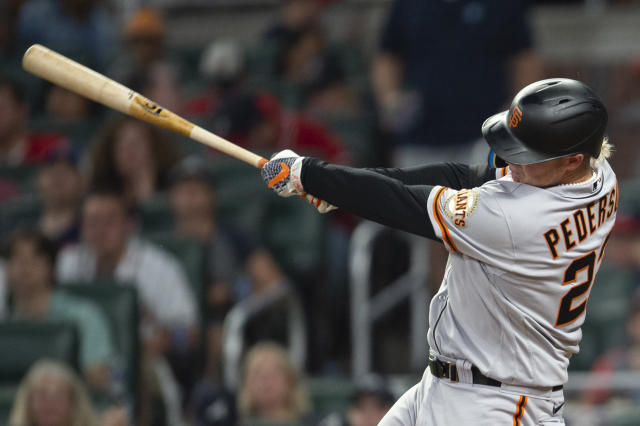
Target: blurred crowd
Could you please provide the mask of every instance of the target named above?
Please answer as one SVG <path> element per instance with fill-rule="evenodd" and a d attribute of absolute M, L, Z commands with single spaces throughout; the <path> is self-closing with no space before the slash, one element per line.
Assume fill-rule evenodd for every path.
<path fill-rule="evenodd" d="M 354 36 L 337 40 L 329 30 L 329 18 L 341 0 L 284 0 L 250 45 L 231 34 L 192 48 L 175 48 L 168 29 L 171 16 L 161 7 L 143 6 L 118 17 L 116 3 L 93 0 L 5 0 L 0 6 L 0 239 L 4 249 L 0 262 L 0 317 L 5 324 L 60 321 L 72 323 L 77 331 L 76 360 L 41 359 L 26 370 L 11 405 L 9 425 L 197 425 L 270 424 L 375 425 L 395 399 L 385 378 L 374 375 L 352 383 L 342 411 L 317 410 L 306 384 L 306 376 L 349 378 L 348 242 L 359 220 L 341 211 L 322 216 L 301 200 L 283 202 L 266 191 L 255 169 L 185 138 L 115 112 L 22 72 L 19 60 L 27 47 L 38 42 L 102 73 L 209 130 L 265 157 L 284 148 L 345 165 L 402 167 L 437 161 L 485 162 L 488 150 L 479 133 L 484 118 L 507 107 L 506 102 L 525 84 L 550 76 L 582 77 L 614 107 L 611 113 L 636 111 L 640 92 L 640 70 L 632 61 L 617 71 L 626 85 L 609 87 L 602 71 L 547 63 L 536 49 L 527 1 L 493 2 L 398 0 L 388 1 L 373 55 L 366 56 Z M 620 222 L 609 241 L 608 256 L 589 303 L 595 321 L 585 324 L 586 353 L 575 363 L 579 369 L 640 371 L 640 188 L 635 151 L 617 153 L 621 191 Z M 290 353 L 290 321 L 300 321 L 308 336 L 305 361 L 301 366 Z M 235 387 L 225 380 L 226 346 L 241 345 L 241 372 Z M 625 150 L 638 129 L 613 118 L 610 141 Z M 224 331 L 231 312 L 256 311 L 233 342 Z M 430 289 L 438 287 L 446 254 L 441 245 L 432 245 Z M 597 388 L 579 397 L 589 407 L 608 402 L 613 395 Z M 381 276 L 391 275 L 399 268 L 383 250 L 376 264 Z M 284 293 L 302 306 L 302 314 L 292 319 L 291 305 L 273 297 Z M 135 307 L 120 302 L 133 294 Z M 638 391 L 623 397 L 638 402 Z"/>

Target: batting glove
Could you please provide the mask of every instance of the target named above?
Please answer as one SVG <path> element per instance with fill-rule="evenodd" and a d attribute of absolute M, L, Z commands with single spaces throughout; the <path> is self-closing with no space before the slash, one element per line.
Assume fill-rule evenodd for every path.
<path fill-rule="evenodd" d="M 321 213 L 326 213 L 336 209 L 336 207 L 323 200 L 315 197 L 305 192 L 301 180 L 302 164 L 304 157 L 300 157 L 294 152 L 290 150 L 285 150 L 276 154 L 262 167 L 261 172 L 262 177 L 268 187 L 274 190 L 279 196 L 286 197 L 297 195 L 305 199 Z"/>
<path fill-rule="evenodd" d="M 262 177 L 266 184 L 281 197 L 290 197 L 296 195 L 304 197 L 306 194 L 301 182 L 301 176 L 302 164 L 304 157 L 301 157 L 291 150 L 285 150 L 276 154 L 262 167 L 261 172 Z"/>
<path fill-rule="evenodd" d="M 337 209 L 337 207 L 325 201 L 315 197 L 310 194 L 305 194 L 307 195 L 302 196 L 313 206 L 317 209 L 319 213 L 323 214 L 331 211 Z"/>

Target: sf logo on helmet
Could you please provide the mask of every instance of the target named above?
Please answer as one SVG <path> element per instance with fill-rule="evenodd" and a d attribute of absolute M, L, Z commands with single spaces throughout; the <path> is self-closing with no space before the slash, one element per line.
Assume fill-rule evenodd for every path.
<path fill-rule="evenodd" d="M 522 112 L 520 108 L 516 105 L 512 111 L 510 116 L 509 119 L 509 127 L 514 128 L 516 128 L 522 120 Z"/>

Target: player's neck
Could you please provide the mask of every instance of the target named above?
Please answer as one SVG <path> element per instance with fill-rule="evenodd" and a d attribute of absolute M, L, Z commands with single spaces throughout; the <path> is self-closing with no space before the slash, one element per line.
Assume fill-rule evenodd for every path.
<path fill-rule="evenodd" d="M 577 184 L 585 182 L 592 178 L 594 174 L 594 170 L 589 166 L 587 167 L 581 167 L 573 171 L 567 172 L 562 180 L 559 184 Z"/>

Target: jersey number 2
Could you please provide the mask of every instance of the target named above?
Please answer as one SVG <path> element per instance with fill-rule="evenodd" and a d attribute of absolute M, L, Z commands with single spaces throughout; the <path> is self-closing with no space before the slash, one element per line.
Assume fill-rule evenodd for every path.
<path fill-rule="evenodd" d="M 586 255 L 576 259 L 566 268 L 563 280 L 562 285 L 572 284 L 576 281 L 578 273 L 583 270 L 587 269 L 587 276 L 586 280 L 572 287 L 564 296 L 561 301 L 555 326 L 558 327 L 564 326 L 574 321 L 584 313 L 587 303 L 587 299 L 576 307 L 572 307 L 574 299 L 584 295 L 589 289 L 593 281 L 596 256 L 596 251 L 591 251 Z"/>

